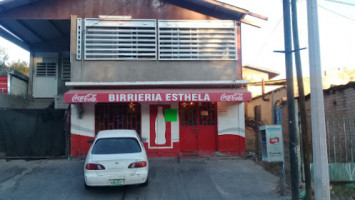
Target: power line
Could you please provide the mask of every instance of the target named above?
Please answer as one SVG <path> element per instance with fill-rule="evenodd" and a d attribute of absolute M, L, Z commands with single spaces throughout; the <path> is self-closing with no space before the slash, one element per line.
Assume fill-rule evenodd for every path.
<path fill-rule="evenodd" d="M 334 14 L 342 17 L 355 22 L 355 19 L 351 18 L 340 13 L 334 11 L 323 6 L 319 4 L 318 3 L 318 7 L 319 7 L 325 10 Z"/>
<path fill-rule="evenodd" d="M 354 6 L 355 8 L 355 4 L 342 1 L 334 0 L 324 0 L 327 1 L 340 4 L 351 6 Z"/>
<path fill-rule="evenodd" d="M 121 10 L 127 6 L 137 1 L 138 0 L 129 0 L 131 1 L 127 1 L 129 2 L 120 7 L 117 7 L 115 10 L 105 17 L 101 19 L 100 19 L 96 22 L 90 26 L 86 27 L 85 31 L 87 31 L 87 28 L 92 27 L 96 25 L 102 21 L 103 20 L 111 16 L 117 12 Z M 116 5 L 118 6 L 118 1 Z"/>

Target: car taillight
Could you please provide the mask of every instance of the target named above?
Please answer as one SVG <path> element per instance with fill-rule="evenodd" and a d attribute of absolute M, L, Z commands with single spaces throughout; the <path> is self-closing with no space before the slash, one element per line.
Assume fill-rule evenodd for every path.
<path fill-rule="evenodd" d="M 103 165 L 99 164 L 88 163 L 90 164 L 86 164 L 86 169 L 89 170 L 104 170 L 105 168 Z"/>
<path fill-rule="evenodd" d="M 127 167 L 130 168 L 139 168 L 146 167 L 147 166 L 147 162 L 146 161 L 142 161 L 140 162 L 136 162 L 132 163 Z"/>

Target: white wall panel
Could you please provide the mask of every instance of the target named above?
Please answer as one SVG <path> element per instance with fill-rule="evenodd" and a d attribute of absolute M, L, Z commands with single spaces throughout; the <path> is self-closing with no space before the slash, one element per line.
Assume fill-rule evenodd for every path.
<path fill-rule="evenodd" d="M 244 107 L 244 103 L 217 102 L 217 106 L 218 128 L 218 135 L 223 135 L 227 134 L 238 135 L 244 137 L 245 137 L 245 126 Z"/>
<path fill-rule="evenodd" d="M 141 114 L 142 122 L 142 126 L 141 135 L 143 140 L 147 142 L 149 142 L 150 136 L 150 115 L 149 108 L 150 110 L 150 105 L 156 105 L 158 104 L 148 103 L 142 103 L 141 106 L 141 110 L 142 110 Z M 177 142 L 179 142 L 179 116 L 177 122 L 171 122 L 171 133 L 172 143 Z M 161 104 L 158 105 L 171 105 L 171 109 L 178 109 L 178 102 L 173 102 L 175 103 Z"/>
<path fill-rule="evenodd" d="M 74 134 L 92 137 L 95 137 L 95 104 L 82 104 L 83 112 L 81 118 L 78 116 L 80 115 L 78 109 L 79 104 L 71 104 L 71 133 Z"/>
<path fill-rule="evenodd" d="M 9 76 L 11 77 L 10 90 L 10 94 L 12 95 L 21 96 L 25 96 L 27 94 L 27 90 L 28 84 L 27 82 L 21 79 L 19 79 L 13 76 Z"/>
<path fill-rule="evenodd" d="M 57 90 L 58 90 L 57 86 L 58 54 L 56 53 L 35 53 L 34 57 L 34 61 L 35 71 L 33 79 L 33 96 L 36 98 L 54 98 L 57 94 Z M 42 68 L 41 66 L 41 71 L 37 71 L 37 65 L 43 66 Z M 54 68 L 52 67 L 54 64 Z"/>

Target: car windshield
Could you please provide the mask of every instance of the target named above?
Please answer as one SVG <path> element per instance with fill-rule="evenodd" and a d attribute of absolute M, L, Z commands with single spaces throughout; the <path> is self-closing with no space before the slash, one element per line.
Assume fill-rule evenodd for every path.
<path fill-rule="evenodd" d="M 102 139 L 98 139 L 95 143 L 92 150 L 92 154 L 110 154 L 129 153 L 136 153 L 141 152 L 141 148 L 136 138 L 102 138 Z"/>

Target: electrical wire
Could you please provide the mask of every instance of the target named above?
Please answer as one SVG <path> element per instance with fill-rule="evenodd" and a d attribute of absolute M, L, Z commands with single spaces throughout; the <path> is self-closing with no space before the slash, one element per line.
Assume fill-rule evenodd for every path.
<path fill-rule="evenodd" d="M 117 12 L 121 10 L 127 6 L 131 4 L 136 2 L 138 0 L 129 0 L 128 3 L 127 3 L 120 7 L 117 6 L 117 8 L 115 10 L 105 17 L 101 19 L 100 19 L 96 22 L 90 26 L 85 27 L 85 31 L 89 31 L 87 29 L 96 25 L 105 19 L 111 16 Z M 118 5 L 118 1 L 117 4 L 115 5 Z"/>
<path fill-rule="evenodd" d="M 337 0 L 326 0 L 324 1 L 329 1 L 329 2 L 341 4 L 350 6 L 354 6 L 355 8 L 355 4 L 341 1 Z"/>
<path fill-rule="evenodd" d="M 342 14 L 339 13 L 327 8 L 324 6 L 318 4 L 318 8 L 319 7 L 329 12 L 342 17 L 355 22 L 355 19 L 353 18 L 351 18 Z"/>

